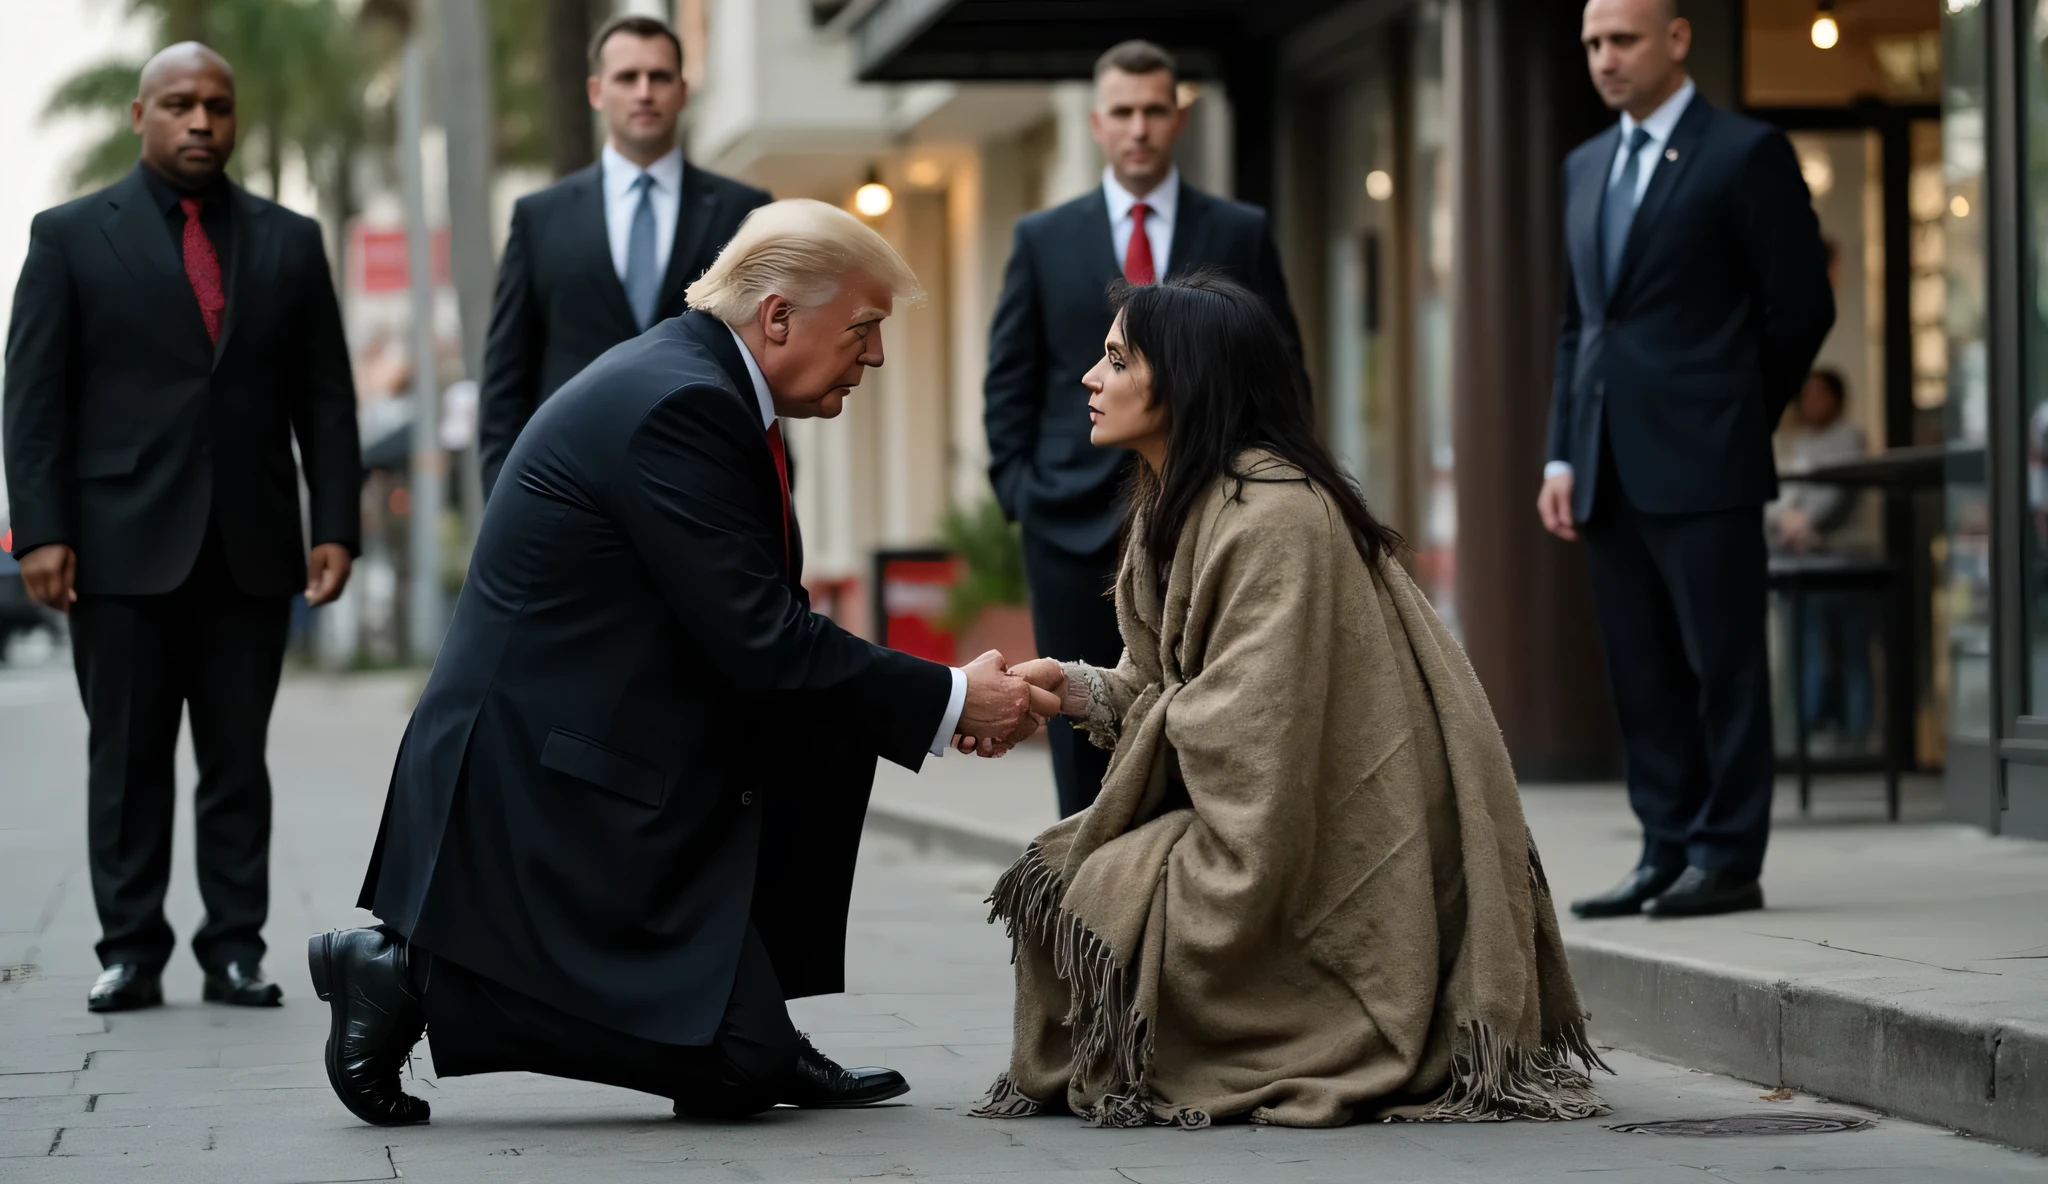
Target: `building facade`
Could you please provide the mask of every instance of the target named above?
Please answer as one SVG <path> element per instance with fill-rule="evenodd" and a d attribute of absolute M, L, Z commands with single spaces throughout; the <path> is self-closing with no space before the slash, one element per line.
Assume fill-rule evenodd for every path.
<path fill-rule="evenodd" d="M 1274 209 L 1328 438 L 1380 511 L 1412 538 L 1416 576 L 1465 640 L 1526 779 L 1612 776 L 1619 758 L 1580 556 L 1540 533 L 1534 514 L 1561 289 L 1558 166 L 1567 150 L 1611 121 L 1586 81 L 1577 0 L 1113 0 L 1050 7 L 993 0 L 855 0 L 832 7 L 861 80 L 891 84 L 1053 85 L 1086 78 L 1095 54 L 1120 38 L 1145 35 L 1179 52 L 1229 119 L 1211 184 Z M 1692 71 L 1708 99 L 1781 125 L 1792 138 L 1836 258 L 1838 325 L 1821 356 L 1850 386 L 1850 410 L 1877 446 L 1888 493 L 1868 493 L 1907 610 L 1910 645 L 1885 645 L 1879 657 L 1882 712 L 1912 766 L 1942 773 L 1949 815 L 1995 831 L 2048 837 L 2048 293 L 2048 4 L 2035 0 L 1680 0 L 1696 32 Z M 964 350 L 985 327 L 986 304 L 960 303 L 953 341 Z M 965 418 L 979 375 L 956 365 L 955 411 Z M 982 242 L 1000 243 L 998 211 L 987 211 Z"/>

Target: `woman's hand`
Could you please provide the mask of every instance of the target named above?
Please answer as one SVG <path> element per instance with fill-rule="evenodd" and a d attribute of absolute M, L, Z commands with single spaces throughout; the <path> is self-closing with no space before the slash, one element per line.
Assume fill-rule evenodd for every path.
<path fill-rule="evenodd" d="M 1079 680 L 1068 680 L 1060 663 L 1050 658 L 1042 658 L 1036 660 L 1011 666 L 1009 672 L 1022 678 L 1033 686 L 1058 694 L 1061 701 L 1060 714 L 1072 717 L 1081 717 L 1087 714 L 1090 702 L 1088 684 Z"/>

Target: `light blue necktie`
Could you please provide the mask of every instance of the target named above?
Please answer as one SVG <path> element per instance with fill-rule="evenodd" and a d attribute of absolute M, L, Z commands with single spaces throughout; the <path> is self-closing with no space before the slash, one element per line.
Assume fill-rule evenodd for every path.
<path fill-rule="evenodd" d="M 1603 263 L 1606 286 L 1611 295 L 1616 281 L 1637 207 L 1637 191 L 1641 168 L 1641 150 L 1652 138 L 1647 130 L 1639 126 L 1632 133 L 1627 144 L 1625 162 L 1621 172 L 1609 186 L 1604 199 L 1602 218 Z"/>
<path fill-rule="evenodd" d="M 654 321 L 661 279 L 657 265 L 656 220 L 650 196 L 654 180 L 650 174 L 643 173 L 633 181 L 633 188 L 639 190 L 639 200 L 634 208 L 627 247 L 624 285 L 631 309 L 641 330 L 647 329 Z"/>

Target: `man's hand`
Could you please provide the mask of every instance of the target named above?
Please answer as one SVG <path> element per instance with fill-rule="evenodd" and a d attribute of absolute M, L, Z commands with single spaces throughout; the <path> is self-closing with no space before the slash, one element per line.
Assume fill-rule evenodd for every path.
<path fill-rule="evenodd" d="M 962 668 L 967 678 L 967 694 L 956 730 L 961 739 L 961 751 L 977 751 L 984 756 L 996 756 L 1034 733 L 1042 720 L 1059 710 L 1059 696 L 1048 690 L 1040 689 L 1005 669 L 1003 657 L 998 651 L 989 651 Z"/>
<path fill-rule="evenodd" d="M 75 590 L 76 560 L 74 551 L 68 545 L 52 543 L 39 546 L 20 559 L 21 574 L 27 593 L 36 603 L 65 614 L 78 597 Z"/>
<path fill-rule="evenodd" d="M 325 543 L 312 548 L 308 563 L 308 583 L 304 594 L 309 607 L 319 607 L 332 602 L 340 596 L 348 581 L 352 570 L 352 559 L 346 546 L 338 543 Z"/>
<path fill-rule="evenodd" d="M 1035 687 L 1054 693 L 1060 697 L 1059 714 L 1071 717 L 1081 717 L 1087 714 L 1090 702 L 1089 688 L 1085 682 L 1068 680 L 1061 663 L 1051 658 L 1043 658 L 1012 666 L 1010 672 L 1023 678 Z"/>
<path fill-rule="evenodd" d="M 1545 529 L 1564 541 L 1576 541 L 1577 537 L 1573 521 L 1572 500 L 1574 477 L 1569 473 L 1562 473 L 1545 479 L 1540 490 L 1537 507 Z"/>

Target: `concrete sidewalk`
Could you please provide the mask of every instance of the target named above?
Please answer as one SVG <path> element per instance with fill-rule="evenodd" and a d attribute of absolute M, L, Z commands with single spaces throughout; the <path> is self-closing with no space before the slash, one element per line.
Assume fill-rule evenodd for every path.
<path fill-rule="evenodd" d="M 794 1004 L 798 1023 L 847 1064 L 891 1064 L 909 1075 L 914 1091 L 897 1105 L 849 1113 L 780 1111 L 743 1125 L 675 1122 L 662 1099 L 520 1073 L 440 1080 L 422 1051 L 410 1086 L 435 1105 L 431 1126 L 385 1130 L 356 1123 L 330 1095 L 319 1060 L 328 1012 L 312 998 L 300 944 L 309 931 L 363 922 L 352 901 L 413 687 L 406 677 L 287 681 L 272 728 L 272 766 L 277 785 L 270 970 L 287 992 L 283 1009 L 250 1011 L 198 1004 L 199 975 L 182 947 L 166 976 L 168 1007 L 106 1018 L 84 1011 L 96 926 L 84 872 L 84 728 L 68 674 L 0 675 L 0 1180 L 327 1183 L 403 1179 L 429 1181 L 957 1181 L 978 1184 L 1468 1184 L 1504 1181 L 1675 1184 L 1702 1178 L 1762 1184 L 1822 1173 L 1844 1184 L 2048 1184 L 2048 1160 L 1909 1122 L 1881 1119 L 1864 1131 L 1775 1137 L 1661 1138 L 1612 1130 L 1620 1124 L 1671 1119 L 1781 1120 L 1793 1111 L 1872 1119 L 1873 1113 L 1803 1095 L 1779 1101 L 1740 1081 L 1617 1052 L 1618 1076 L 1599 1080 L 1613 1117 L 1566 1125 L 1361 1126 L 1335 1130 L 1090 1131 L 1065 1118 L 995 1124 L 963 1114 L 1007 1060 L 1011 999 L 1007 944 L 981 905 L 996 872 L 990 862 L 919 850 L 898 836 L 967 833 L 936 815 L 1011 817 L 1014 826 L 1050 799 L 1041 750 L 1027 748 L 1006 765 L 947 758 L 913 781 L 887 770 L 858 876 L 849 942 L 849 993 Z M 182 939 L 199 919 L 187 829 L 179 837 L 169 913 Z"/>
<path fill-rule="evenodd" d="M 1887 825 L 1875 780 L 1819 781 L 1811 819 L 1798 816 L 1793 788 L 1785 785 L 1765 880 L 1767 911 L 1679 922 L 1562 920 L 1578 981 L 1602 1041 L 1764 1084 L 1788 1086 L 2048 1152 L 2048 844 L 1987 836 L 1971 828 L 1940 823 L 1932 784 L 1909 783 L 1903 824 Z M 1007 860 L 1055 817 L 1046 747 L 1030 743 L 991 767 L 953 756 L 917 776 L 883 765 L 870 824 L 962 856 Z M 1639 834 L 1620 787 L 1534 787 L 1524 790 L 1524 804 L 1559 903 L 1608 888 L 1637 857 Z"/>

